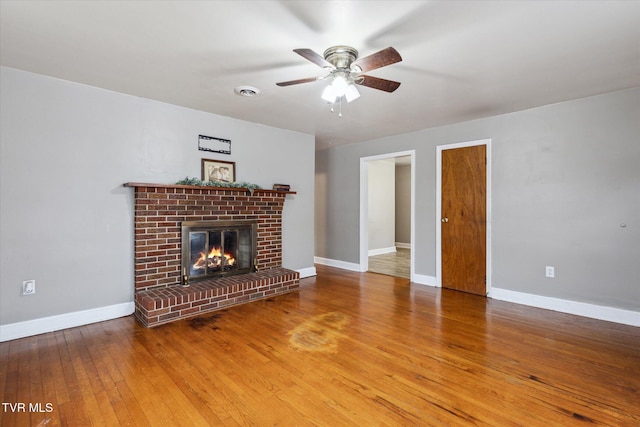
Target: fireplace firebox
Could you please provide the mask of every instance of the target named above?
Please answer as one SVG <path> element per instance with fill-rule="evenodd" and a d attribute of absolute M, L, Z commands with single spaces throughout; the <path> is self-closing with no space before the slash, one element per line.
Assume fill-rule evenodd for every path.
<path fill-rule="evenodd" d="M 235 220 L 237 221 L 190 221 L 182 223 L 182 284 L 186 286 L 192 281 L 238 274 L 254 273 L 257 248 L 257 222 L 251 221 Z"/>

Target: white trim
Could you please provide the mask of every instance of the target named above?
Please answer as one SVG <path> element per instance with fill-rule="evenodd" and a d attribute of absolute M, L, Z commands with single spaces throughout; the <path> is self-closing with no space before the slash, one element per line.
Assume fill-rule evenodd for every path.
<path fill-rule="evenodd" d="M 0 325 L 0 342 L 21 338 L 89 324 L 118 318 L 133 314 L 135 310 L 134 301 L 97 308 L 36 319 L 4 325 Z"/>
<path fill-rule="evenodd" d="M 309 268 L 305 268 L 296 270 L 299 274 L 300 275 L 300 279 L 315 276 L 317 275 L 315 267 L 307 267 Z"/>
<path fill-rule="evenodd" d="M 570 314 L 601 320 L 640 327 L 640 312 L 579 302 L 525 293 L 497 288 L 493 288 L 489 297 L 494 299 Z"/>
<path fill-rule="evenodd" d="M 358 271 L 363 272 L 368 271 L 368 168 L 368 161 L 364 158 L 360 158 L 360 195 L 359 230 L 359 266 Z"/>
<path fill-rule="evenodd" d="M 393 247 L 374 249 L 372 249 L 368 251 L 368 256 L 383 255 L 383 254 L 396 253 L 397 251 L 396 247 L 394 245 Z"/>
<path fill-rule="evenodd" d="M 409 249 L 411 248 L 411 244 L 410 243 L 396 242 L 395 243 L 396 248 Z"/>
<path fill-rule="evenodd" d="M 330 259 L 319 257 L 314 257 L 314 263 L 319 264 L 346 270 L 360 272 L 360 265 L 355 263 L 351 263 L 343 261 Z"/>
<path fill-rule="evenodd" d="M 437 285 L 437 281 L 435 276 L 431 276 L 418 274 L 414 274 L 413 280 L 411 280 L 411 282 L 416 284 L 434 287 L 438 286 Z"/>
<path fill-rule="evenodd" d="M 410 156 L 411 160 L 411 190 L 410 194 L 411 204 L 410 221 L 411 225 L 410 260 L 410 280 L 413 280 L 415 272 L 415 187 L 416 153 L 414 149 L 406 151 L 390 153 L 365 157 L 360 158 L 360 202 L 359 235 L 359 260 L 360 264 L 357 271 L 365 273 L 368 269 L 368 258 L 369 254 L 368 243 L 368 162 L 372 161 L 388 159 L 399 157 Z"/>
<path fill-rule="evenodd" d="M 437 146 L 436 165 L 436 266 L 436 286 L 441 287 L 442 285 L 441 232 L 441 225 L 442 211 L 441 200 L 442 196 L 441 192 L 442 158 L 442 151 L 444 150 L 482 145 L 486 145 L 486 155 L 487 159 L 486 166 L 486 291 L 488 295 L 491 291 L 492 285 L 492 255 L 491 251 L 492 245 L 491 241 L 492 231 L 491 226 L 492 222 L 491 207 L 491 179 L 492 171 L 491 166 L 492 162 L 491 145 L 491 139 L 484 139 L 473 141 Z"/>

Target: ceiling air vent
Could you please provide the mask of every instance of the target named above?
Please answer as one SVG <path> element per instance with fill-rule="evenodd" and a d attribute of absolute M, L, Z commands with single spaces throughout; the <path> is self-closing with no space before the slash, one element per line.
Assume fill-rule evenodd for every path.
<path fill-rule="evenodd" d="M 258 95 L 262 92 L 260 90 L 254 87 L 248 86 L 239 86 L 234 89 L 234 90 L 237 95 L 245 97 L 253 97 Z"/>

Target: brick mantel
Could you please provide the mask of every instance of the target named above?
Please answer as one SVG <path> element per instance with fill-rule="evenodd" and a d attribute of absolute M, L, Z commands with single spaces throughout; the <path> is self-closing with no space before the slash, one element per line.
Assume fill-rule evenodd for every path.
<path fill-rule="evenodd" d="M 137 309 L 136 314 L 145 325 L 150 325 L 168 320 L 157 316 L 153 318 L 142 318 L 143 307 L 142 302 L 145 295 L 158 289 L 181 286 L 181 224 L 185 221 L 220 221 L 253 220 L 257 222 L 257 250 L 256 265 L 259 272 L 274 269 L 283 270 L 276 279 L 269 279 L 269 285 L 282 282 L 282 287 L 262 293 L 265 298 L 269 293 L 281 293 L 297 289 L 299 273 L 282 268 L 282 212 L 286 195 L 296 192 L 240 188 L 223 188 L 202 186 L 132 183 L 127 183 L 123 185 L 135 189 L 134 241 L 135 261 L 134 277 Z M 170 310 L 173 318 L 181 318 L 196 313 L 191 306 L 178 313 L 172 311 L 176 307 L 164 307 L 164 303 L 158 303 L 165 309 Z M 235 286 L 228 288 L 230 297 L 237 291 L 238 279 L 234 279 Z M 251 277 L 251 286 L 261 281 Z M 228 303 L 241 303 L 244 299 L 238 299 Z M 220 287 L 212 282 L 210 287 Z M 206 304 L 198 299 L 197 304 Z"/>
<path fill-rule="evenodd" d="M 271 193 L 292 194 L 296 194 L 296 191 L 269 190 L 267 189 L 254 189 L 252 190 L 248 188 L 238 187 L 220 187 L 202 186 L 198 186 L 175 184 L 165 184 L 143 183 L 130 182 L 123 184 L 126 187 L 151 187 L 155 188 L 178 189 L 194 189 L 217 190 L 236 190 L 243 191 L 249 193 Z"/>

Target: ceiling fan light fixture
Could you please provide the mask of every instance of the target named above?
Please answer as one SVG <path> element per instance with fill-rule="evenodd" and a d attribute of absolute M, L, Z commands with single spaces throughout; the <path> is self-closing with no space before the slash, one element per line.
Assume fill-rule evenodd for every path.
<path fill-rule="evenodd" d="M 332 77 L 332 82 L 325 89 L 322 94 L 321 98 L 329 103 L 334 103 L 344 96 L 347 102 L 351 102 L 360 97 L 360 94 L 356 87 L 344 73 L 335 73 Z"/>

